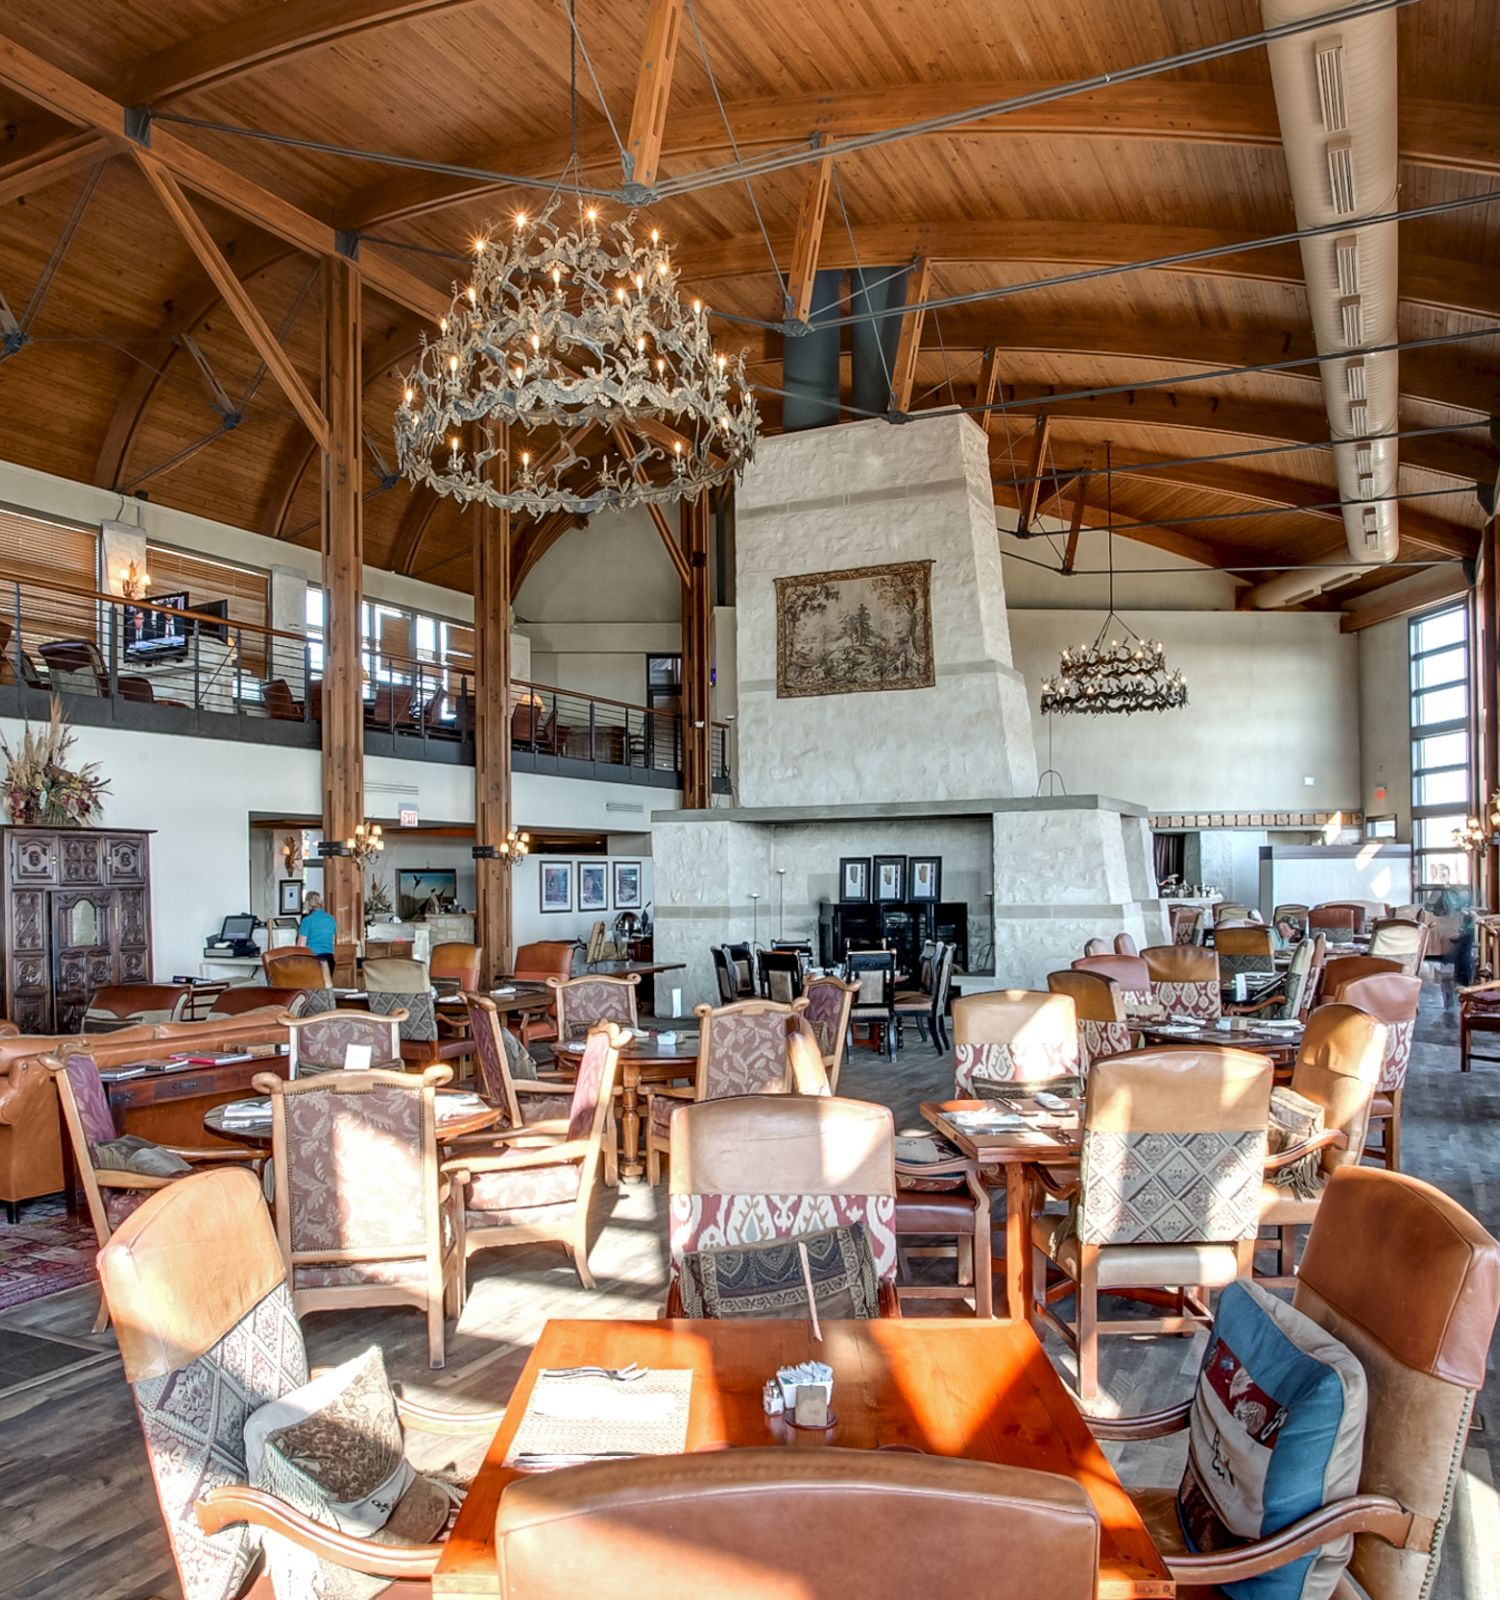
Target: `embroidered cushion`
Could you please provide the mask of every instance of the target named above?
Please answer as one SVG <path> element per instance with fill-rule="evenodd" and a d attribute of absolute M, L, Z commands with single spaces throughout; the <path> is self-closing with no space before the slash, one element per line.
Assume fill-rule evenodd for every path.
<path fill-rule="evenodd" d="M 965 1180 L 962 1173 L 951 1173 L 932 1176 L 924 1173 L 923 1168 L 962 1160 L 962 1153 L 952 1143 L 938 1135 L 908 1135 L 896 1137 L 895 1148 L 899 1191 L 938 1192 L 964 1188 Z"/>
<path fill-rule="evenodd" d="M 1366 1410 L 1366 1378 L 1358 1359 L 1343 1345 L 1305 1315 L 1243 1278 L 1223 1290 L 1193 1400 L 1187 1465 L 1178 1493 L 1178 1514 L 1189 1550 L 1210 1551 L 1269 1536 L 1324 1505 L 1358 1491 Z M 1349 1535 L 1296 1562 L 1257 1577 L 1222 1586 L 1232 1600 L 1327 1600 L 1349 1559 L 1354 1543 Z"/>
<path fill-rule="evenodd" d="M 1095 1245 L 1227 1242 L 1254 1238 L 1258 1229 L 1260 1198 L 1267 1137 L 1265 1131 L 1107 1131 L 1086 1127 L 1083 1137 L 1079 1234 L 1082 1243 Z"/>
<path fill-rule="evenodd" d="M 1080 1072 L 1076 1031 L 1071 1038 L 1049 1037 L 1024 1042 L 1019 1039 L 1002 1043 L 960 1043 L 955 1046 L 955 1090 L 959 1098 L 972 1095 L 980 1082 L 1013 1081 L 1040 1082 L 1059 1077 L 1075 1076 Z"/>
<path fill-rule="evenodd" d="M 129 1134 L 110 1140 L 91 1143 L 90 1154 L 96 1169 L 124 1171 L 146 1176 L 175 1177 L 188 1173 L 191 1169 L 189 1163 L 172 1151 L 138 1135 Z"/>
<path fill-rule="evenodd" d="M 855 1224 L 758 1244 L 691 1252 L 682 1257 L 679 1287 L 686 1317 L 722 1319 L 749 1318 L 802 1319 L 808 1317 L 808 1298 L 800 1247 L 804 1246 L 820 1319 L 867 1319 L 879 1316 L 878 1287 L 874 1262 L 863 1227 Z"/>
<path fill-rule="evenodd" d="M 880 1279 L 894 1282 L 897 1266 L 894 1196 L 875 1194 L 725 1194 L 674 1194 L 669 1197 L 669 1242 L 671 1270 L 675 1278 L 684 1255 L 690 1251 L 758 1244 L 839 1227 L 862 1226 Z"/>
<path fill-rule="evenodd" d="M 1324 1132 L 1324 1107 L 1287 1087 L 1275 1087 L 1271 1093 L 1267 1151 L 1273 1156 L 1317 1137 Z M 1288 1190 L 1299 1198 L 1311 1198 L 1318 1192 L 1322 1152 L 1312 1152 L 1291 1166 L 1278 1169 L 1268 1175 L 1274 1187 Z"/>

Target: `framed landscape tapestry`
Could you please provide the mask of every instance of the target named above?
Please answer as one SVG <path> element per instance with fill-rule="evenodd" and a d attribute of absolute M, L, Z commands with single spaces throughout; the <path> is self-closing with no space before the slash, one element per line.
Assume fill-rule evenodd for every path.
<path fill-rule="evenodd" d="M 930 600 L 931 560 L 777 578 L 777 697 L 785 698 L 932 687 L 935 683 Z"/>

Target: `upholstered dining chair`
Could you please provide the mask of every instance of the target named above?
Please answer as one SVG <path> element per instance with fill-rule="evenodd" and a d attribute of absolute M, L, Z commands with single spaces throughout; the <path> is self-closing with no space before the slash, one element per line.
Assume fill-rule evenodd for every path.
<path fill-rule="evenodd" d="M 822 1050 L 824 1065 L 832 1092 L 836 1093 L 848 1041 L 850 1016 L 858 986 L 831 974 L 808 978 L 803 985 L 803 997 L 807 1002 L 804 1015 Z"/>
<path fill-rule="evenodd" d="M 647 1092 L 645 1124 L 648 1184 L 655 1185 L 659 1179 L 661 1156 L 670 1154 L 673 1113 L 681 1104 L 737 1096 L 787 1093 L 793 1088 L 790 1065 L 790 1040 L 807 1027 L 805 1020 L 808 1002 L 805 997 L 787 1006 L 767 1000 L 742 1001 L 720 1009 L 700 1005 L 694 1011 L 699 1023 L 699 1048 L 692 1086 L 654 1088 Z"/>
<path fill-rule="evenodd" d="M 428 962 L 408 958 L 388 957 L 365 959 L 361 972 L 370 1010 L 375 1015 L 394 1015 L 399 1012 L 400 1059 L 414 1065 L 468 1058 L 472 1053 L 472 1043 L 466 1035 L 440 1036 Z"/>
<path fill-rule="evenodd" d="M 714 945 L 710 949 L 719 1001 L 721 1005 L 732 1004 L 738 997 L 738 981 L 726 947 Z"/>
<path fill-rule="evenodd" d="M 141 984 L 104 986 L 93 990 L 79 1027 L 81 1033 L 100 1033 L 138 1026 L 183 1021 L 194 997 L 191 984 Z"/>
<path fill-rule="evenodd" d="M 1113 980 L 1101 974 L 1085 970 L 1071 969 L 1048 974 L 1049 993 L 1068 996 L 1073 1003 L 1077 1027 L 1080 1071 L 1086 1077 L 1095 1060 L 1131 1050 L 1133 1040 L 1120 988 Z"/>
<path fill-rule="evenodd" d="M 1203 907 L 1184 905 L 1174 905 L 1169 908 L 1169 930 L 1172 942 L 1180 944 L 1194 944 L 1200 940 L 1204 919 Z"/>
<path fill-rule="evenodd" d="M 952 943 L 939 943 L 934 954 L 931 991 L 896 991 L 893 1008 L 898 1028 L 902 1021 L 914 1021 L 921 1036 L 930 1039 L 935 1053 L 942 1055 L 950 1047 L 947 1034 L 947 1013 L 957 950 Z"/>
<path fill-rule="evenodd" d="M 258 1183 L 247 1173 L 220 1169 L 194 1174 L 147 1200 L 118 1230 L 98 1257 L 103 1294 L 114 1318 L 126 1382 L 131 1388 L 183 1600 L 277 1600 L 270 1575 L 257 1571 L 262 1534 L 268 1531 L 290 1538 L 318 1558 L 395 1582 L 379 1590 L 383 1600 L 429 1600 L 449 1499 L 419 1475 L 393 1512 L 380 1541 L 343 1534 L 249 1483 L 244 1424 L 253 1411 L 302 1387 L 309 1379 L 307 1356 L 281 1253 Z M 402 1428 L 476 1441 L 494 1435 L 502 1411 L 448 1413 L 397 1397 Z"/>
<path fill-rule="evenodd" d="M 1415 921 L 1390 918 L 1375 921 L 1370 928 L 1369 957 L 1392 959 L 1400 962 L 1403 970 L 1410 975 L 1419 976 L 1429 941 L 1430 929 Z"/>
<path fill-rule="evenodd" d="M 397 1069 L 401 1062 L 399 1029 L 401 1017 L 356 1010 L 336 1010 L 287 1017 L 289 1078 L 296 1079 L 345 1068 L 350 1046 L 370 1048 L 369 1067 Z"/>
<path fill-rule="evenodd" d="M 864 1026 L 883 1035 L 884 1052 L 888 1059 L 894 1059 L 896 1049 L 895 1006 L 895 953 L 884 950 L 863 950 L 849 952 L 846 968 L 848 979 L 859 988 L 851 1008 L 850 1027 Z"/>
<path fill-rule="evenodd" d="M 1215 926 L 1226 921 L 1241 921 L 1258 920 L 1258 915 L 1252 908 L 1245 904 L 1224 899 L 1215 903 L 1213 907 L 1213 921 Z"/>
<path fill-rule="evenodd" d="M 1135 940 L 1129 933 L 1122 932 L 1115 935 L 1113 942 L 1113 953 L 1129 957 L 1139 956 L 1139 948 Z"/>
<path fill-rule="evenodd" d="M 591 975 L 565 980 L 547 978 L 547 987 L 552 990 L 559 1041 L 581 1040 L 600 1022 L 611 1022 L 626 1030 L 637 1026 L 637 993 L 640 980 L 639 974 L 631 973 L 622 977 Z"/>
<path fill-rule="evenodd" d="M 847 1099 L 780 1094 L 743 1096 L 679 1106 L 675 1111 L 668 1209 L 670 1280 L 666 1316 L 681 1315 L 678 1280 L 684 1255 L 693 1251 L 768 1242 L 839 1226 L 861 1224 L 874 1264 L 883 1314 L 899 1314 L 895 1288 L 896 1269 L 894 1121 L 889 1107 Z"/>
<path fill-rule="evenodd" d="M 429 975 L 433 984 L 445 982 L 455 985 L 462 993 L 481 991 L 485 976 L 482 972 L 483 950 L 479 944 L 458 942 L 442 942 L 432 946 L 428 958 Z"/>
<path fill-rule="evenodd" d="M 756 995 L 754 964 L 755 952 L 751 944 L 731 942 L 725 946 L 735 977 L 737 998 L 752 998 Z"/>
<path fill-rule="evenodd" d="M 265 1008 L 272 1008 L 293 1017 L 302 1015 L 308 992 L 294 989 L 274 989 L 258 984 L 238 984 L 227 987 L 213 997 L 205 1020 L 209 1022 L 223 1021 Z"/>
<path fill-rule="evenodd" d="M 468 1259 L 481 1250 L 530 1242 L 553 1242 L 562 1245 L 584 1289 L 595 1287 L 589 1267 L 588 1218 L 601 1173 L 618 1067 L 618 1053 L 630 1036 L 612 1022 L 600 1022 L 590 1031 L 579 1063 L 566 1116 L 487 1134 L 488 1149 L 467 1142 L 443 1164 L 444 1178 L 453 1185 L 460 1274 L 466 1272 Z"/>
<path fill-rule="evenodd" d="M 1390 975 L 1406 975 L 1402 961 L 1393 958 L 1369 955 L 1332 955 L 1325 961 L 1320 997 L 1325 1000 L 1337 999 L 1344 986 L 1367 977 Z"/>
<path fill-rule="evenodd" d="M 1092 937 L 1086 941 L 1084 948 L 1085 957 L 1098 957 L 1120 952 L 1115 952 L 1109 940 L 1102 937 Z"/>
<path fill-rule="evenodd" d="M 953 1002 L 955 1097 L 992 1097 L 1020 1091 L 1026 1084 L 1052 1088 L 1075 1084 L 1081 1075 L 1077 1018 L 1070 995 L 1023 990 L 1003 990 L 963 996 Z"/>
<path fill-rule="evenodd" d="M 896 1146 L 897 1187 L 895 1225 L 898 1241 L 898 1300 L 971 1300 L 976 1317 L 993 1316 L 993 1264 L 990 1243 L 993 1194 L 984 1184 L 976 1167 L 949 1141 L 933 1133 L 898 1135 Z M 947 1284 L 914 1279 L 909 1268 L 910 1259 L 951 1256 L 955 1264 L 954 1280 Z"/>
<path fill-rule="evenodd" d="M 1474 1050 L 1474 1036 L 1500 1033 L 1500 979 L 1458 988 L 1460 1070 L 1467 1073 L 1474 1062 L 1491 1062 L 1500 1058 L 1493 1055 L 1481 1055 Z"/>
<path fill-rule="evenodd" d="M 500 1131 L 568 1117 L 574 1089 L 574 1077 L 553 1072 L 542 1075 L 520 1041 L 505 1027 L 496 1003 L 482 994 L 466 994 L 480 1093 L 485 1100 L 503 1113 Z M 456 1146 L 471 1139 L 486 1140 L 493 1136 L 487 1133 L 454 1140 Z"/>
<path fill-rule="evenodd" d="M 578 947 L 574 941 L 536 941 L 519 947 L 515 954 L 513 976 L 516 982 L 544 984 L 553 977 L 565 980 L 570 977 L 574 958 Z M 525 1044 L 558 1038 L 555 1014 L 538 1015 L 524 1012 L 519 1021 L 520 1036 Z"/>
<path fill-rule="evenodd" d="M 1232 1002 L 1224 1008 L 1230 1015 L 1254 1015 L 1267 1020 L 1304 1020 L 1312 1007 L 1321 982 L 1326 947 L 1321 933 L 1299 943 L 1294 950 L 1282 981 L 1271 993 L 1256 1001 Z"/>
<path fill-rule="evenodd" d="M 1323 1134 L 1268 1158 L 1266 1179 L 1262 1187 L 1260 1217 L 1262 1229 L 1273 1229 L 1277 1261 L 1274 1274 L 1257 1273 L 1257 1279 L 1267 1287 L 1290 1288 L 1295 1283 L 1295 1249 L 1297 1229 L 1313 1223 L 1329 1178 L 1343 1165 L 1359 1162 L 1364 1150 L 1371 1106 L 1381 1072 L 1385 1043 L 1385 1027 L 1369 1014 L 1353 1006 L 1334 1002 L 1312 1011 L 1297 1054 L 1289 1089 L 1322 1111 Z"/>
<path fill-rule="evenodd" d="M 440 1063 L 413 1074 L 373 1071 L 327 1073 L 293 1082 L 272 1074 L 257 1074 L 252 1087 L 271 1099 L 277 1235 L 298 1312 L 381 1305 L 413 1306 L 427 1315 L 429 1365 L 440 1369 L 445 1363 L 444 1311 L 457 1318 L 464 1303 L 464 1279 L 452 1187 L 438 1176 L 435 1091 L 451 1079 L 451 1067 Z"/>
<path fill-rule="evenodd" d="M 1359 909 L 1349 905 L 1329 903 L 1312 907 L 1308 914 L 1308 933 L 1322 932 L 1330 945 L 1351 944 L 1356 933 L 1363 924 L 1363 915 Z"/>
<path fill-rule="evenodd" d="M 502 1497 L 496 1532 L 501 1600 L 547 1594 L 660 1593 L 664 1560 L 670 1564 L 671 1594 L 727 1600 L 836 1600 L 843 1595 L 885 1600 L 921 1594 L 927 1600 L 1032 1600 L 1092 1600 L 1097 1586 L 1099 1522 L 1085 1491 L 1071 1479 L 1035 1471 L 934 1455 L 813 1447 L 749 1449 L 599 1464 L 516 1479 Z"/>
<path fill-rule="evenodd" d="M 267 986 L 272 988 L 301 990 L 307 992 L 302 1014 L 309 1015 L 335 1009 L 337 1004 L 327 968 L 319 958 L 304 950 L 273 949 L 263 953 L 261 958 Z"/>
<path fill-rule="evenodd" d="M 1216 950 L 1204 947 L 1166 945 L 1147 948 L 1142 955 L 1150 977 L 1153 1000 L 1170 1014 L 1187 1015 L 1197 1020 L 1214 1021 L 1222 1014 L 1219 962 Z"/>
<path fill-rule="evenodd" d="M 1358 1007 L 1386 1026 L 1385 1048 L 1376 1094 L 1370 1111 L 1371 1131 L 1379 1140 L 1370 1153 L 1378 1155 L 1388 1169 L 1399 1169 L 1401 1161 L 1400 1119 L 1404 1085 L 1409 1066 L 1421 993 L 1421 979 L 1399 973 L 1380 973 L 1343 982 L 1330 994 L 1325 984 L 1325 998 Z"/>
<path fill-rule="evenodd" d="M 1275 906 L 1272 914 L 1271 925 L 1278 935 L 1290 943 L 1306 938 L 1309 932 L 1308 921 L 1310 908 L 1307 904 L 1287 902 Z"/>
<path fill-rule="evenodd" d="M 1093 972 L 1114 982 L 1120 988 L 1122 1001 L 1127 1009 L 1152 1006 L 1153 1002 L 1150 974 L 1145 961 L 1140 956 L 1125 956 L 1112 954 L 1076 959 L 1070 965 L 1073 970 Z"/>
<path fill-rule="evenodd" d="M 756 955 L 758 989 L 761 997 L 783 1004 L 789 1004 L 802 997 L 803 980 L 801 959 L 795 951 L 773 950 L 758 951 Z"/>
<path fill-rule="evenodd" d="M 1044 1169 L 1035 1169 L 1046 1193 L 1069 1202 L 1066 1212 L 1041 1212 L 1032 1219 L 1031 1238 L 1039 1255 L 1034 1310 L 1066 1340 L 1077 1356 L 1079 1397 L 1088 1403 L 1098 1394 L 1098 1337 L 1110 1334 L 1183 1333 L 1211 1320 L 1200 1290 L 1219 1287 L 1251 1273 L 1266 1152 L 1272 1068 L 1268 1058 L 1244 1050 L 1194 1048 L 1137 1050 L 1096 1062 L 1086 1085 L 1079 1178 L 1060 1184 Z M 1179 1291 L 1180 1311 L 1149 1320 L 1101 1320 L 1098 1296 L 1164 1288 Z M 1076 1295 L 1076 1317 L 1071 1324 L 1054 1311 L 1052 1301 Z M 1049 1289 L 1046 1263 L 1060 1267 L 1065 1281 Z"/>
<path fill-rule="evenodd" d="M 91 1055 L 81 1054 L 42 1057 L 41 1066 L 52 1076 L 63 1121 L 92 1226 L 101 1251 L 108 1244 L 113 1232 L 154 1192 L 186 1176 L 196 1166 L 219 1164 L 261 1164 L 262 1153 L 220 1142 L 211 1148 L 164 1146 L 136 1140 L 134 1150 L 124 1144 L 117 1131 L 97 1065 Z M 108 1322 L 108 1303 L 102 1300 L 93 1330 L 100 1333 Z"/>
<path fill-rule="evenodd" d="M 1235 1584 L 1294 1565 L 1331 1543 L 1352 1536 L 1347 1576 L 1333 1594 L 1382 1600 L 1421 1600 L 1432 1593 L 1458 1488 L 1477 1391 L 1483 1387 L 1489 1348 L 1500 1306 L 1500 1245 L 1457 1203 L 1434 1187 L 1399 1174 L 1349 1165 L 1330 1178 L 1303 1255 L 1291 1305 L 1353 1354 L 1365 1374 L 1366 1407 L 1358 1481 L 1354 1495 L 1333 1501 L 1270 1536 L 1199 1555 L 1186 1550 L 1172 1489 L 1131 1492 L 1181 1594 L 1217 1594 L 1210 1586 Z M 1191 1400 L 1147 1416 L 1087 1419 L 1097 1438 L 1110 1441 L 1154 1439 L 1188 1428 L 1194 1408 Z"/>

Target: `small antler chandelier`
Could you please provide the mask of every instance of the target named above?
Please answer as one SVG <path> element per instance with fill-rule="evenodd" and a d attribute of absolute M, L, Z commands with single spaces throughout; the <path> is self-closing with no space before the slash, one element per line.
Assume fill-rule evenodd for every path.
<path fill-rule="evenodd" d="M 353 858 L 363 867 L 385 850 L 382 826 L 378 823 L 362 822 L 356 825 L 353 835 L 344 841 L 344 852 Z"/>
<path fill-rule="evenodd" d="M 684 306 L 677 292 L 678 274 L 656 228 L 640 243 L 633 232 L 634 217 L 601 226 L 597 208 L 586 209 L 573 232 L 557 227 L 555 202 L 534 219 L 519 214 L 508 231 L 491 230 L 474 242 L 474 272 L 410 375 L 394 422 L 398 464 L 407 478 L 449 497 L 537 515 L 559 510 L 580 513 L 692 497 L 739 474 L 752 457 L 760 420 L 745 378 L 743 352 L 732 360 L 715 352 L 702 300 Z M 516 428 L 560 430 L 544 451 L 515 447 L 508 434 Z M 508 450 L 508 474 L 496 474 L 491 462 Z M 581 483 L 564 483 L 583 462 L 590 467 Z M 603 442 L 598 460 L 590 461 L 584 447 Z"/>
<path fill-rule="evenodd" d="M 1042 681 L 1040 704 L 1041 712 L 1118 714 L 1175 709 L 1188 704 L 1187 686 L 1180 670 L 1168 673 L 1163 642 L 1141 638 L 1114 610 L 1112 471 L 1107 445 L 1106 471 L 1108 490 L 1107 533 L 1109 591 L 1107 612 L 1093 643 L 1062 651 L 1057 676 Z M 1105 638 L 1115 623 L 1122 637 Z"/>

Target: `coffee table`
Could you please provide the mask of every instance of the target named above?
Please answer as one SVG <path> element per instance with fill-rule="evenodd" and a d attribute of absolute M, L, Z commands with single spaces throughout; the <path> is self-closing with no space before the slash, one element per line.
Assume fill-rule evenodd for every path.
<path fill-rule="evenodd" d="M 645 1039 L 634 1039 L 619 1052 L 618 1090 L 621 1098 L 620 1115 L 623 1145 L 619 1169 L 621 1178 L 637 1182 L 644 1177 L 644 1163 L 641 1157 L 641 1119 L 644 1109 L 640 1096 L 642 1086 L 662 1086 L 694 1078 L 699 1050 L 699 1034 L 697 1029 L 677 1031 L 674 1044 L 663 1044 L 659 1034 L 650 1031 Z M 555 1045 L 554 1065 L 575 1070 L 583 1051 Z"/>
<path fill-rule="evenodd" d="M 869 1449 L 893 1447 L 1041 1470 L 1075 1478 L 1098 1510 L 1101 1525 L 1100 1600 L 1166 1600 L 1177 1591 L 1138 1513 L 1029 1326 L 1019 1323 L 919 1318 L 823 1323 L 823 1341 L 814 1342 L 809 1324 L 799 1321 L 548 1321 L 508 1402 L 506 1412 L 432 1577 L 432 1594 L 445 1600 L 487 1600 L 499 1594 L 495 1542 L 496 1515 L 505 1486 L 521 1473 L 503 1464 L 541 1368 L 587 1365 L 689 1369 L 693 1373 L 686 1451 L 773 1446 Z M 835 1424 L 824 1432 L 801 1432 L 762 1411 L 761 1388 L 777 1367 L 813 1358 L 833 1368 Z"/>

